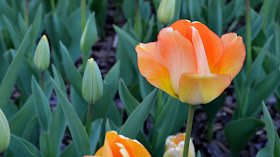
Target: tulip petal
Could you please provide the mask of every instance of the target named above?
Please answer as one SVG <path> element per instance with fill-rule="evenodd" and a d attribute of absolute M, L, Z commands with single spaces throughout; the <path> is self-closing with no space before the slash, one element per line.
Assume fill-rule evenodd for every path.
<path fill-rule="evenodd" d="M 103 145 L 95 154 L 94 156 L 100 156 L 101 157 L 103 152 Z"/>
<path fill-rule="evenodd" d="M 163 62 L 161 60 L 157 55 L 156 48 L 156 42 L 152 42 L 152 43 L 145 44 L 141 44 L 136 46 L 136 50 L 137 54 L 139 71 L 140 71 L 141 75 L 145 77 L 149 83 L 156 87 L 161 89 L 170 95 L 174 97 L 177 97 L 171 86 L 169 74 L 168 70 L 165 66 Z"/>
<path fill-rule="evenodd" d="M 230 75 L 232 80 L 237 74 L 238 74 L 242 67 L 246 56 L 246 52 L 245 45 L 244 45 L 242 37 L 238 36 L 234 33 L 229 33 L 222 36 L 222 40 L 224 44 L 225 50 L 223 54 L 223 55 L 219 61 L 215 66 L 213 73 L 218 74 L 226 75 Z"/>
<path fill-rule="evenodd" d="M 197 66 L 197 70 L 196 73 L 199 74 L 210 74 L 210 70 L 209 68 L 207 59 L 204 47 L 201 39 L 199 33 L 195 27 L 191 26 L 192 34 L 192 41 L 195 52 Z"/>
<path fill-rule="evenodd" d="M 109 131 L 111 132 L 107 132 L 106 135 L 104 144 L 102 154 L 103 157 L 113 157 L 113 153 L 111 147 L 111 146 L 113 143 L 116 137 L 118 137 L 118 134 L 114 131 Z"/>
<path fill-rule="evenodd" d="M 208 62 L 211 72 L 215 65 L 219 60 L 222 56 L 223 52 L 223 44 L 219 36 L 217 35 L 213 32 L 206 26 L 203 24 L 199 22 L 193 22 L 192 25 L 193 26 L 197 29 L 199 33 L 203 43 L 207 57 Z"/>
<path fill-rule="evenodd" d="M 169 26 L 173 28 L 173 30 L 176 30 L 185 37 L 187 36 L 189 27 L 193 24 L 188 20 L 182 19 L 183 20 L 179 20 L 175 22 L 171 25 Z"/>
<path fill-rule="evenodd" d="M 161 30 L 158 36 L 157 48 L 158 52 L 165 64 L 168 69 L 169 74 L 171 83 L 173 90 L 177 95 L 178 93 L 179 85 L 179 81 L 181 74 L 186 73 L 195 73 L 196 71 L 196 62 L 193 45 L 191 43 L 188 39 L 183 36 L 177 31 L 173 31 L 173 28 L 169 27 L 168 27 Z"/>
<path fill-rule="evenodd" d="M 135 151 L 136 155 L 136 157 L 151 157 L 151 156 L 144 146 L 142 144 L 135 140 L 131 140 L 131 139 L 129 140 L 133 147 Z"/>
<path fill-rule="evenodd" d="M 191 105 L 204 104 L 208 103 L 219 96 L 230 84 L 231 80 L 229 75 L 222 75 L 210 74 L 206 75 L 198 74 L 191 74 L 185 73 L 181 76 L 180 81 L 179 98 L 181 102 L 183 102 L 191 104 Z"/>
<path fill-rule="evenodd" d="M 117 136 L 114 141 L 115 146 L 114 144 L 113 147 L 114 145 L 113 152 L 114 156 L 118 156 L 117 154 L 121 155 L 121 147 L 117 144 L 121 144 L 125 149 L 129 155 L 131 157 L 133 157 L 137 156 L 135 154 L 135 150 L 134 150 L 132 145 L 129 141 L 129 138 L 123 137 L 125 136 L 119 135 L 121 136 Z M 116 146 L 118 147 L 115 147 Z"/>

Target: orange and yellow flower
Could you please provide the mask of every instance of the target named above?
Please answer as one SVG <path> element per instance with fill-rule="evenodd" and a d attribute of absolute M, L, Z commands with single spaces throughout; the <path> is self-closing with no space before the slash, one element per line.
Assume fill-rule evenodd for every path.
<path fill-rule="evenodd" d="M 185 133 L 180 133 L 175 136 L 176 135 L 168 136 L 165 143 L 166 145 L 166 150 L 163 156 L 164 157 L 183 157 L 184 146 L 185 142 Z M 190 139 L 188 155 L 188 157 L 195 157 L 195 150 L 194 145 L 191 139 Z"/>
<path fill-rule="evenodd" d="M 158 41 L 145 44 L 140 43 L 136 48 L 138 59 L 138 65 L 140 73 L 146 78 L 149 83 L 176 98 L 180 98 L 180 101 L 194 105 L 208 103 L 220 95 L 230 84 L 233 78 L 238 74 L 242 67 L 245 59 L 246 53 L 242 37 L 239 36 L 235 33 L 229 33 L 225 34 L 220 38 L 206 26 L 199 22 L 191 22 L 187 20 L 179 20 L 168 27 L 161 30 L 158 36 Z"/>
<path fill-rule="evenodd" d="M 104 146 L 101 147 L 96 153 L 93 157 L 151 157 L 151 156 L 144 146 L 136 140 L 132 140 L 121 135 L 118 135 L 115 131 L 111 131 L 106 133 L 105 141 L 104 142 Z"/>

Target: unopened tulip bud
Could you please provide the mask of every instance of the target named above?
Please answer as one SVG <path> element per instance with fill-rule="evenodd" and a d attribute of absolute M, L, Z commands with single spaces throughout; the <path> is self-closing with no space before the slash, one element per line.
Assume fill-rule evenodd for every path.
<path fill-rule="evenodd" d="M 87 21 L 86 25 L 82 34 L 82 36 L 80 42 L 80 46 L 82 50 L 82 52 L 85 58 L 88 58 L 89 56 L 92 45 L 94 44 L 97 39 L 97 34 L 98 36 L 96 25 L 95 19 L 95 15 L 96 14 L 92 13 Z"/>
<path fill-rule="evenodd" d="M 10 130 L 8 122 L 4 114 L 0 108 L 0 153 L 7 149 L 9 145 L 10 141 Z"/>
<path fill-rule="evenodd" d="M 87 104 L 92 104 L 96 102 L 102 95 L 103 91 L 103 84 L 101 74 L 98 66 L 95 61 L 91 58 L 90 58 L 87 63 L 83 78 L 82 87 L 82 92 L 84 99 L 89 103 Z"/>
<path fill-rule="evenodd" d="M 162 24 L 166 25 L 173 19 L 175 12 L 175 8 L 176 0 L 161 0 L 161 2 L 157 11 L 157 15 L 159 20 Z"/>
<path fill-rule="evenodd" d="M 183 157 L 185 135 L 185 133 L 180 133 L 175 136 L 169 136 L 166 140 L 166 147 L 167 147 L 166 151 L 163 156 L 164 157 Z M 195 157 L 195 151 L 193 143 L 191 139 L 190 140 L 189 149 L 188 153 L 188 157 Z"/>
<path fill-rule="evenodd" d="M 38 44 L 35 52 L 34 59 L 34 64 L 37 69 L 41 72 L 46 70 L 48 68 L 50 61 L 50 49 L 48 40 L 46 36 L 47 35 L 43 35 Z"/>

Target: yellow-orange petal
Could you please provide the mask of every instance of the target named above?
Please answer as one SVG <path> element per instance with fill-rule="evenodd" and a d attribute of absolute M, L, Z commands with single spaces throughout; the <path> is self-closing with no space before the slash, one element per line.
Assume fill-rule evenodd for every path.
<path fill-rule="evenodd" d="M 161 89 L 170 95 L 174 97 L 177 97 L 171 86 L 171 84 L 168 70 L 157 54 L 156 49 L 156 42 L 151 42 L 153 43 L 144 44 L 140 44 L 136 46 L 136 49 L 138 61 L 138 67 L 140 72 L 142 76 L 146 78 L 149 83 L 158 88 Z"/>
<path fill-rule="evenodd" d="M 170 25 L 171 28 L 172 26 L 173 30 L 176 30 L 185 37 L 187 36 L 189 27 L 193 24 L 188 20 L 184 19 L 180 19 L 182 20 L 179 20 Z"/>
<path fill-rule="evenodd" d="M 158 36 L 157 48 L 158 52 L 166 66 L 168 70 L 170 78 L 172 88 L 175 93 L 178 94 L 180 76 L 184 73 L 195 73 L 196 71 L 196 62 L 194 50 L 193 46 L 189 40 L 182 35 L 177 31 L 173 31 L 173 28 L 169 27 L 168 27 L 161 30 Z"/>
<path fill-rule="evenodd" d="M 136 156 L 137 157 L 151 157 L 150 153 L 148 152 L 144 146 L 140 143 L 138 141 L 129 139 L 130 142 L 134 149 Z"/>
<path fill-rule="evenodd" d="M 213 73 L 218 74 L 226 75 L 230 75 L 232 80 L 237 74 L 238 74 L 242 67 L 246 56 L 246 52 L 242 37 L 238 36 L 234 33 L 227 33 L 229 34 L 225 34 L 222 36 L 222 40 L 224 44 L 225 50 L 222 57 L 221 58 L 215 66 Z"/>
<path fill-rule="evenodd" d="M 118 147 L 111 148 L 114 150 L 113 151 L 114 156 L 118 156 L 119 153 L 121 155 L 120 149 L 119 145 L 122 145 L 125 149 L 125 150 L 129 155 L 130 157 L 134 157 L 136 156 L 135 151 L 133 148 L 132 144 L 130 143 L 129 138 L 123 137 L 125 136 L 119 135 L 121 136 L 117 136 L 114 141 L 114 144 L 113 145 Z"/>
<path fill-rule="evenodd" d="M 210 71 L 208 63 L 207 58 L 203 44 L 200 36 L 199 33 L 195 27 L 191 26 L 190 28 L 192 32 L 192 41 L 195 52 L 197 66 L 197 70 L 196 73 L 199 74 L 210 74 Z"/>
<path fill-rule="evenodd" d="M 199 22 L 193 22 L 192 25 L 193 26 L 197 29 L 199 33 L 203 43 L 207 57 L 208 62 L 211 72 L 215 65 L 219 60 L 222 56 L 223 52 L 223 44 L 219 36 L 217 35 L 206 26 L 203 24 Z"/>
<path fill-rule="evenodd" d="M 116 137 L 118 137 L 118 134 L 114 131 L 109 131 L 111 132 L 107 132 L 105 138 L 105 140 L 102 153 L 102 157 L 113 157 L 113 153 L 111 147 Z"/>
<path fill-rule="evenodd" d="M 196 74 L 191 74 L 185 73 L 181 76 L 180 81 L 179 98 L 181 102 L 184 102 L 193 105 L 201 104 L 205 104 L 208 103 L 216 98 L 230 85 L 231 81 L 231 80 L 229 75 L 222 75 L 210 74 L 206 75 Z"/>
<path fill-rule="evenodd" d="M 98 156 L 102 157 L 103 150 L 103 146 L 99 149 L 98 150 L 95 154 L 94 156 Z"/>

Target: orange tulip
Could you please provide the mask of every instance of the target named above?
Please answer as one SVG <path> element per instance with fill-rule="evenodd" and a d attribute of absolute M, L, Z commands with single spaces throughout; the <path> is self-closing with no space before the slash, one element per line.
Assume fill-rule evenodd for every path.
<path fill-rule="evenodd" d="M 94 156 L 99 157 L 151 157 L 151 156 L 144 146 L 136 140 L 132 140 L 121 135 L 118 135 L 115 131 L 111 131 L 106 133 L 105 141 L 104 142 L 104 146 L 99 149 Z"/>
<path fill-rule="evenodd" d="M 191 22 L 187 20 L 179 20 L 168 27 L 161 30 L 158 36 L 158 41 L 145 44 L 140 43 L 136 48 L 138 59 L 138 65 L 140 73 L 146 78 L 149 83 L 183 102 L 193 105 L 207 103 L 218 97 L 230 84 L 233 78 L 238 74 L 242 67 L 245 59 L 246 53 L 242 37 L 236 35 L 236 33 L 229 33 L 225 34 L 220 38 L 206 26 L 199 22 Z"/>

